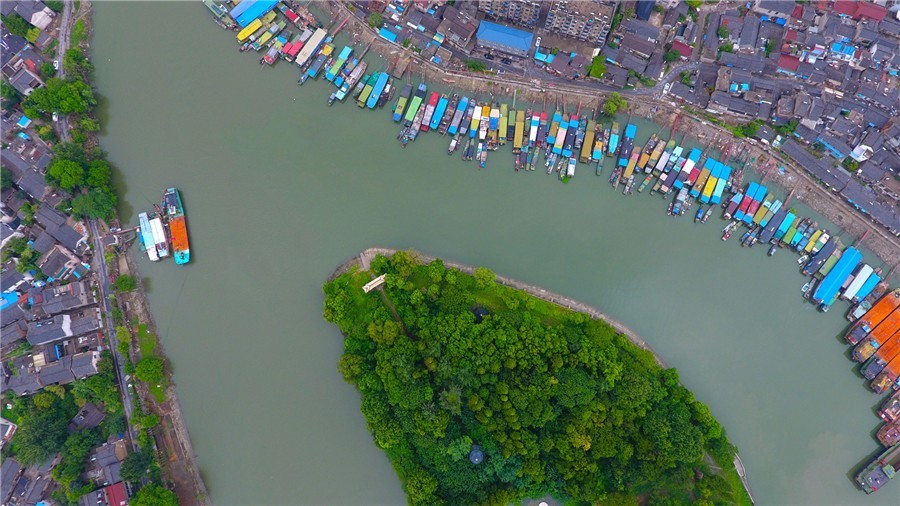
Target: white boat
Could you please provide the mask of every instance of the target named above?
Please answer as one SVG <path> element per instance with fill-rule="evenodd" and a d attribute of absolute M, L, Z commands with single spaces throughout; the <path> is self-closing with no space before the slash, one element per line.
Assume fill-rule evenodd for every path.
<path fill-rule="evenodd" d="M 162 222 L 160 218 L 157 216 L 150 220 L 150 227 L 152 234 L 155 248 L 160 258 L 165 258 L 169 256 L 168 242 Z"/>
<path fill-rule="evenodd" d="M 159 258 L 155 244 L 148 215 L 145 211 L 139 214 L 140 230 L 140 240 L 148 256 L 151 261 L 159 261 Z"/>

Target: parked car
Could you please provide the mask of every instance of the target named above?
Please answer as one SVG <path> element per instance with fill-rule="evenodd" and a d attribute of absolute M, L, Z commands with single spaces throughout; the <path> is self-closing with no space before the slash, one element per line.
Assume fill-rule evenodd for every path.
<path fill-rule="evenodd" d="M 512 64 L 512 60 L 508 58 L 504 58 L 501 60 L 503 64 L 510 65 Z"/>
<path fill-rule="evenodd" d="M 540 47 L 540 46 L 542 39 L 539 35 L 536 40 L 535 47 Z"/>

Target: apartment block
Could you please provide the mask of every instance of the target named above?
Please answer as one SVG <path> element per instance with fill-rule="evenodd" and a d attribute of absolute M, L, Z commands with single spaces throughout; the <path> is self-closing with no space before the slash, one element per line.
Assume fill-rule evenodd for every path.
<path fill-rule="evenodd" d="M 615 1 L 587 0 L 555 0 L 550 7 L 544 27 L 549 32 L 600 45 L 604 44 L 609 33 L 613 16 L 615 11 Z"/>
<path fill-rule="evenodd" d="M 532 28 L 536 27 L 540 18 L 541 2 L 533 0 L 478 0 L 478 10 L 490 18 Z"/>

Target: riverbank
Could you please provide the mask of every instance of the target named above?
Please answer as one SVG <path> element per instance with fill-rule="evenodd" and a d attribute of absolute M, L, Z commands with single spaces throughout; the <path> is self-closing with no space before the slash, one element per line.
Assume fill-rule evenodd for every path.
<path fill-rule="evenodd" d="M 806 170 L 771 146 L 745 139 L 736 139 L 728 129 L 710 122 L 689 108 L 655 95 L 642 95 L 633 99 L 626 90 L 618 90 L 629 102 L 629 112 L 641 117 L 650 118 L 662 125 L 671 125 L 676 115 L 682 115 L 681 121 L 691 121 L 682 131 L 687 131 L 701 143 L 714 139 L 733 139 L 749 152 L 749 156 L 759 160 L 768 157 L 776 158 L 785 170 L 773 170 L 764 176 L 784 188 L 786 193 L 794 192 L 794 198 L 827 218 L 844 232 L 857 238 L 866 236 L 860 244 L 870 250 L 884 262 L 887 271 L 900 263 L 900 239 L 872 221 L 819 182 Z M 349 31 L 354 42 L 358 44 L 371 44 L 371 50 L 390 62 L 400 57 L 410 58 L 417 65 L 410 65 L 410 72 L 424 80 L 482 96 L 515 95 L 526 103 L 568 106 L 572 111 L 579 102 L 589 108 L 597 107 L 609 92 L 550 82 L 546 87 L 538 80 L 524 80 L 510 74 L 484 76 L 445 69 L 407 49 L 381 37 L 362 20 L 353 14 L 343 2 L 326 2 L 327 8 L 332 20 L 348 18 L 348 22 L 344 29 Z"/>
<path fill-rule="evenodd" d="M 97 256 L 97 261 L 105 264 L 102 271 L 109 272 L 107 282 L 120 275 L 131 275 L 136 283 L 136 289 L 130 292 L 115 294 L 116 308 L 122 311 L 120 321 L 114 322 L 118 327 L 109 330 L 111 344 L 119 366 L 127 373 L 129 368 L 133 368 L 132 357 L 143 358 L 150 355 L 162 359 L 166 365 L 163 379 L 155 386 L 130 378 L 135 387 L 139 403 L 135 410 L 157 415 L 160 420 L 159 425 L 149 430 L 156 444 L 157 458 L 165 481 L 175 493 L 181 505 L 209 504 L 209 495 L 199 470 L 175 386 L 171 381 L 171 372 L 149 303 L 143 280 L 128 247 L 133 241 L 124 245 L 124 251 L 118 255 L 116 248 L 109 248 Z M 86 0 L 78 3 L 78 9 L 70 23 L 82 23 L 80 30 L 84 37 L 83 46 L 90 51 L 94 33 L 92 16 L 93 8 L 92 2 Z M 117 211 L 115 218 L 108 221 L 96 220 L 97 224 L 90 229 L 100 237 L 111 235 L 111 227 L 120 231 L 123 227 Z M 138 343 L 127 347 L 127 354 L 115 344 L 116 332 L 124 327 L 129 330 Z M 99 146 L 99 140 L 96 132 L 90 132 L 86 145 Z M 121 387 L 123 396 L 131 396 L 130 392 L 123 383 Z M 60 122 L 60 127 L 66 134 L 69 127 L 66 122 Z M 164 391 L 159 389 L 160 385 L 165 385 Z"/>
<path fill-rule="evenodd" d="M 601 311 L 595 307 L 543 288 L 511 278 L 494 274 L 494 281 L 503 286 L 522 291 L 534 297 L 560 307 L 586 315 L 593 319 L 605 322 L 639 348 L 649 352 L 659 366 L 666 369 L 670 368 L 661 356 L 642 338 L 634 331 L 624 324 Z M 399 249 L 374 247 L 363 250 L 356 256 L 349 259 L 337 267 L 327 278 L 329 282 L 344 274 L 358 270 L 369 271 L 373 262 L 378 256 L 390 257 L 399 252 Z M 736 453 L 732 463 L 733 468 L 721 470 L 727 479 L 732 480 L 737 479 L 745 491 L 752 505 L 754 501 L 744 464 Z M 476 276 L 476 267 L 443 259 L 410 249 L 410 256 L 424 265 L 440 259 L 444 266 L 456 269 L 472 276 Z"/>

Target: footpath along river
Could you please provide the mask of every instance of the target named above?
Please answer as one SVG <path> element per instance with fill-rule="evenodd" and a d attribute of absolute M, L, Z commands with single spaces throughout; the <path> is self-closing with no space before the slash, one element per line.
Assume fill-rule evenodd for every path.
<path fill-rule="evenodd" d="M 723 223 L 717 216 L 704 226 L 665 217 L 665 202 L 639 194 L 626 198 L 584 167 L 568 185 L 542 173 L 514 174 L 509 150 L 490 154 L 486 171 L 445 154 L 449 139 L 426 133 L 405 151 L 399 148 L 388 111 L 363 111 L 348 103 L 326 107 L 327 83 L 295 84 L 297 72 L 286 62 L 260 70 L 256 54 L 238 54 L 234 34 L 215 27 L 202 3 L 95 2 L 93 59 L 104 104 L 102 145 L 117 167 L 125 220 L 135 224 L 137 211 L 151 208 L 167 185 L 181 188 L 189 220 L 193 261 L 188 267 L 139 259 L 191 433 L 212 500 L 219 504 L 398 504 L 406 501 L 391 466 L 367 433 L 356 393 L 342 381 L 334 366 L 343 348 L 338 330 L 323 320 L 321 284 L 337 265 L 368 246 L 411 248 L 495 271 L 591 304 L 633 328 L 680 374 L 684 384 L 711 408 L 739 449 L 759 504 L 896 504 L 897 482 L 869 497 L 856 489 L 851 476 L 877 450 L 875 406 L 881 400 L 867 390 L 837 336 L 845 329 L 843 302 L 824 315 L 802 302 L 796 257 L 783 251 L 769 259 L 763 246 L 749 250 L 718 240 Z M 639 120 L 639 142 L 659 128 Z"/>

